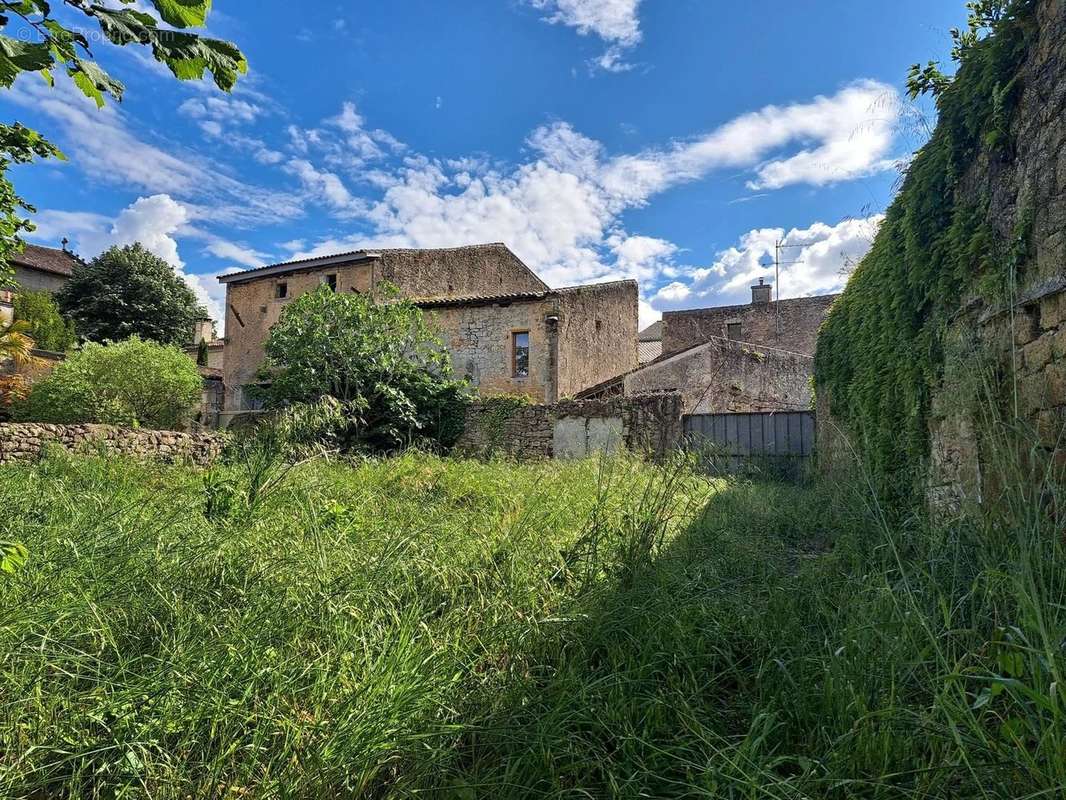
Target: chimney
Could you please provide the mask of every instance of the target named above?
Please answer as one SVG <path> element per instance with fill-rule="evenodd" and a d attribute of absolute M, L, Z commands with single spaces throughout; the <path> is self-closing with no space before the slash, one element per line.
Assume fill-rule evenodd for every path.
<path fill-rule="evenodd" d="M 772 284 L 766 284 L 764 278 L 760 277 L 758 284 L 751 287 L 752 293 L 752 305 L 766 304 L 770 303 L 772 298 Z"/>
<path fill-rule="evenodd" d="M 201 341 L 211 341 L 214 337 L 214 323 L 212 319 L 206 317 L 198 319 L 194 324 L 193 329 L 193 345 L 199 345 Z"/>

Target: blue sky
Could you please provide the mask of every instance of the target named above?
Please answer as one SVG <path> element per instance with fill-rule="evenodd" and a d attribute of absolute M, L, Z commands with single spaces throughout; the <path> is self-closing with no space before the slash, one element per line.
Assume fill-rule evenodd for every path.
<path fill-rule="evenodd" d="M 16 169 L 16 187 L 39 208 L 35 241 L 53 245 L 66 235 L 82 255 L 91 257 L 111 244 L 139 240 L 180 268 L 217 315 L 223 293 L 214 278 L 224 272 L 307 255 L 378 246 L 446 246 L 503 240 L 553 286 L 635 276 L 641 282 L 643 323 L 667 309 L 744 302 L 779 238 L 792 245 L 780 285 L 784 297 L 838 290 L 846 268 L 866 251 L 909 154 L 921 144 L 932 121 L 928 106 L 908 103 L 902 89 L 910 63 L 948 57 L 949 28 L 965 20 L 963 0 L 826 1 L 725 3 L 708 0 L 416 0 L 299 3 L 270 0 L 216 0 L 209 33 L 238 42 L 250 59 L 251 73 L 230 96 L 205 83 L 179 83 L 142 54 L 97 46 L 97 56 L 128 87 L 125 101 L 99 111 L 62 80 L 51 91 L 36 76 L 25 77 L 1 97 L 6 117 L 37 127 L 65 150 L 70 162 Z"/>

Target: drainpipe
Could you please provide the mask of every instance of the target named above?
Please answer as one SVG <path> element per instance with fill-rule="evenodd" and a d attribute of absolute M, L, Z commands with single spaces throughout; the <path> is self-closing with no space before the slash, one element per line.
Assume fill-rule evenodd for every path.
<path fill-rule="evenodd" d="M 548 375 L 545 401 L 549 404 L 557 403 L 559 399 L 559 317 L 557 307 L 545 319 L 546 336 L 548 343 Z"/>

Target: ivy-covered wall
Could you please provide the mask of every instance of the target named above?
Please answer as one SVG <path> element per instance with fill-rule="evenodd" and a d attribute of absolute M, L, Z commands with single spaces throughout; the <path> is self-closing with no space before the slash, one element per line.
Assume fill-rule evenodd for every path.
<path fill-rule="evenodd" d="M 938 123 L 928 143 L 917 153 L 868 255 L 857 268 L 820 332 L 815 363 L 817 396 L 857 444 L 887 498 L 908 499 L 927 486 L 933 436 L 949 415 L 961 430 L 975 427 L 956 418 L 978 388 L 951 382 L 958 376 L 960 359 L 988 357 L 1000 387 L 1013 385 L 1025 358 L 1018 351 L 1034 337 L 1004 338 L 1005 326 L 1033 327 L 1032 310 L 1063 289 L 1066 257 L 1066 8 L 1063 0 L 1017 0 L 1008 4 L 987 35 L 964 45 L 955 79 L 937 87 Z M 1046 393 L 1039 409 L 1003 408 L 1021 414 L 1054 408 Z"/>

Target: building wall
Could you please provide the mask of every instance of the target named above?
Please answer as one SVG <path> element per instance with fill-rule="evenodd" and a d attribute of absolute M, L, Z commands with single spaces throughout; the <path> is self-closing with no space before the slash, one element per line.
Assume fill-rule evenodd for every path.
<path fill-rule="evenodd" d="M 12 264 L 15 280 L 20 288 L 31 291 L 47 291 L 54 294 L 64 287 L 69 278 L 61 275 L 27 268 L 17 264 Z"/>
<path fill-rule="evenodd" d="M 395 250 L 383 250 L 375 271 L 375 279 L 387 281 L 401 288 L 408 297 L 422 298 L 455 297 L 546 291 L 548 286 L 503 244 L 487 244 L 445 249 Z"/>
<path fill-rule="evenodd" d="M 825 315 L 837 295 L 787 299 L 778 302 L 720 307 L 663 313 L 663 353 L 674 353 L 707 341 L 714 337 L 728 338 L 727 325 L 738 321 L 741 325 L 740 341 L 810 355 L 814 355 L 818 332 Z"/>
<path fill-rule="evenodd" d="M 373 264 L 364 262 L 344 265 L 332 265 L 324 268 L 262 278 L 227 285 L 226 315 L 226 337 L 224 364 L 226 395 L 225 407 L 232 410 L 240 407 L 240 397 L 243 386 L 254 383 L 256 374 L 265 357 L 265 346 L 270 330 L 278 321 L 285 306 L 301 295 L 318 288 L 328 274 L 337 274 L 337 292 L 368 292 L 371 287 Z M 276 288 L 279 283 L 287 284 L 287 297 L 276 298 Z"/>
<path fill-rule="evenodd" d="M 641 397 L 586 401 L 568 401 L 545 405 L 517 405 L 490 400 L 472 404 L 467 409 L 465 430 L 455 448 L 459 454 L 476 457 L 489 457 L 502 454 L 521 459 L 576 458 L 614 451 L 622 447 L 657 460 L 665 458 L 678 447 L 682 433 L 682 400 L 676 395 L 649 395 Z"/>
<path fill-rule="evenodd" d="M 558 398 L 572 397 L 582 390 L 629 371 L 637 366 L 638 288 L 635 281 L 619 281 L 559 290 L 553 305 L 558 316 L 559 358 Z"/>
<path fill-rule="evenodd" d="M 813 359 L 803 355 L 752 346 L 719 338 L 704 345 L 648 365 L 628 374 L 624 379 L 625 395 L 630 397 L 648 393 L 677 392 L 683 397 L 685 414 L 699 413 L 756 412 L 810 409 L 812 397 L 810 382 L 813 372 Z"/>
<path fill-rule="evenodd" d="M 429 309 L 426 313 L 427 319 L 436 327 L 451 355 L 455 375 L 468 379 L 481 396 L 490 396 L 504 394 L 526 396 L 537 402 L 550 402 L 554 376 L 551 361 L 551 330 L 545 319 L 550 307 L 544 300 L 532 300 L 476 305 L 460 305 Z M 530 336 L 529 377 L 513 376 L 512 333 L 527 330 Z"/>
<path fill-rule="evenodd" d="M 240 409 L 242 387 L 255 382 L 255 376 L 265 356 L 265 346 L 271 327 L 278 321 L 285 306 L 294 299 L 320 285 L 328 274 L 337 274 L 337 292 L 367 292 L 385 282 L 395 285 L 405 296 L 413 298 L 459 297 L 474 295 L 493 295 L 546 290 L 547 286 L 504 245 L 483 245 L 459 248 L 426 250 L 382 250 L 379 258 L 365 259 L 347 264 L 336 264 L 227 284 L 225 380 L 227 410 Z M 532 380 L 500 391 L 513 391 L 543 397 L 542 389 Z M 445 314 L 452 329 L 450 336 L 465 342 L 468 337 L 463 332 L 461 322 Z M 466 345 L 461 369 L 457 361 L 457 373 L 465 374 L 466 361 L 481 358 Z M 287 298 L 276 298 L 275 287 L 282 282 L 287 284 Z M 531 339 L 535 328 L 530 324 Z"/>

